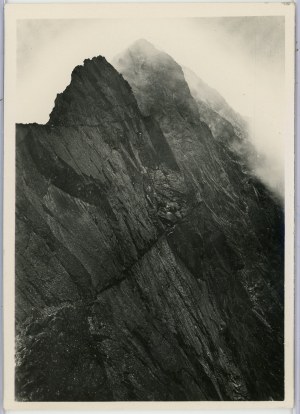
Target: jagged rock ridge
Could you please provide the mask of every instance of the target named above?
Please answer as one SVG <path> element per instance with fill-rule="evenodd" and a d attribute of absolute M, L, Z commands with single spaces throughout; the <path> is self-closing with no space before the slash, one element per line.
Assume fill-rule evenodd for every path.
<path fill-rule="evenodd" d="M 225 140 L 216 140 L 207 125 L 201 119 L 196 101 L 192 97 L 181 68 L 171 57 L 158 51 L 144 41 L 136 44 L 115 62 L 124 78 L 102 57 L 89 60 L 74 70 L 70 85 L 57 98 L 48 125 L 17 125 L 16 258 L 16 323 L 17 335 L 16 395 L 18 400 L 43 401 L 256 400 L 283 399 L 283 212 L 264 186 L 242 169 L 242 160 L 228 146 Z"/>

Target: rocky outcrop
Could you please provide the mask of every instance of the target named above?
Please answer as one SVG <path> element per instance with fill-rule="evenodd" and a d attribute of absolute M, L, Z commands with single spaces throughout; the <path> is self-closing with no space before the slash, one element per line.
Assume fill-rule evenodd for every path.
<path fill-rule="evenodd" d="M 242 169 L 242 159 L 228 148 L 225 140 L 216 140 L 207 124 L 201 121 L 197 104 L 192 97 L 181 68 L 169 57 L 143 41 L 136 44 L 117 60 L 116 65 L 123 77 L 101 57 L 86 61 L 74 70 L 70 85 L 57 98 L 48 125 L 17 125 L 16 258 L 16 396 L 18 400 L 33 401 L 265 400 L 283 398 L 283 213 L 281 207 L 264 186 Z"/>

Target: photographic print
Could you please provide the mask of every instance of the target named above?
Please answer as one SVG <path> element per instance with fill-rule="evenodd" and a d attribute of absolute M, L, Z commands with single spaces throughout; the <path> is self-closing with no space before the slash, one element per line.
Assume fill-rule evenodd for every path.
<path fill-rule="evenodd" d="M 14 6 L 7 10 L 8 33 L 12 33 L 8 45 L 12 70 L 10 74 L 6 143 L 9 154 L 5 161 L 6 211 L 12 223 L 6 268 L 5 300 L 7 339 L 6 346 L 10 388 L 7 401 L 12 404 L 45 403 L 173 402 L 228 403 L 260 402 L 268 406 L 292 405 L 293 217 L 293 5 L 136 5 L 123 5 L 71 6 Z"/>

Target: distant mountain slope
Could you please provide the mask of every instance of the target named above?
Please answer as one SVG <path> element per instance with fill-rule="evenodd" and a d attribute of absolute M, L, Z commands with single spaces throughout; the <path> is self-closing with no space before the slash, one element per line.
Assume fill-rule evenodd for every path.
<path fill-rule="evenodd" d="M 240 158 L 228 149 L 226 143 L 215 139 L 207 125 L 200 120 L 197 104 L 191 95 L 181 67 L 171 58 L 144 41 L 137 43 L 120 57 L 117 63 L 123 77 L 102 57 L 87 60 L 73 71 L 70 85 L 57 98 L 48 125 L 17 125 L 16 204 L 16 316 L 17 320 L 16 393 L 18 399 L 36 401 L 264 400 L 283 399 L 283 211 L 261 183 L 243 171 Z"/>
<path fill-rule="evenodd" d="M 189 87 L 192 95 L 196 101 L 200 101 L 206 104 L 210 109 L 229 122 L 233 127 L 237 135 L 243 134 L 247 128 L 246 121 L 237 113 L 232 109 L 226 101 L 216 90 L 212 88 L 208 85 L 201 79 L 191 70 L 189 68 L 183 67 L 184 76 Z"/>
<path fill-rule="evenodd" d="M 237 113 L 232 109 L 221 95 L 217 91 L 210 87 L 192 71 L 187 68 L 183 68 L 184 76 L 187 82 L 192 95 L 196 102 L 199 110 L 200 119 L 208 125 L 215 139 L 224 142 L 229 150 L 238 156 L 241 164 L 243 164 L 243 170 L 251 174 L 255 175 L 258 170 L 263 164 L 263 159 L 256 151 L 249 138 L 249 128 L 247 122 Z"/>

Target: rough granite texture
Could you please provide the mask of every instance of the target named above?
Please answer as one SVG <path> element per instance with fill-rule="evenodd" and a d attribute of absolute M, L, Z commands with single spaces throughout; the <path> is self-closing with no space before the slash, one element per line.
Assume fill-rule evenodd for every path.
<path fill-rule="evenodd" d="M 57 98 L 48 125 L 17 125 L 16 184 L 16 394 L 17 400 L 30 401 L 269 400 L 283 400 L 283 227 L 283 211 L 279 202 L 246 168 L 244 162 L 225 140 L 217 140 L 199 114 L 199 106 L 192 96 L 181 68 L 173 59 L 141 40 L 119 57 L 115 64 L 121 75 L 102 57 L 87 60 L 73 71 L 70 85 Z"/>

